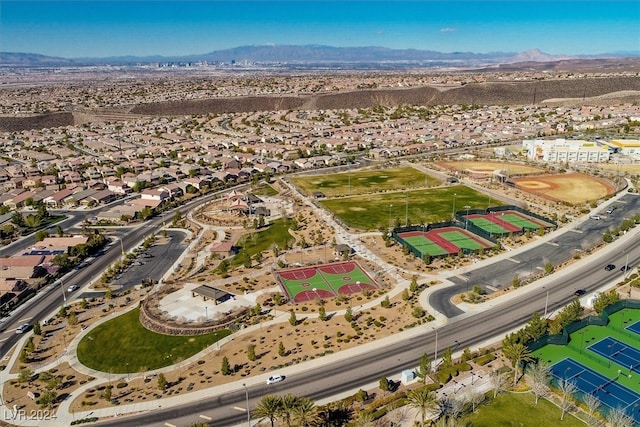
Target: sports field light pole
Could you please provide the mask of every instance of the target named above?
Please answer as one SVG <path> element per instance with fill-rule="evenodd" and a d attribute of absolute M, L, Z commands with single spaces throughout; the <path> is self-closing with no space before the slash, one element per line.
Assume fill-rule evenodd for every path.
<path fill-rule="evenodd" d="M 405 215 L 405 226 L 408 226 L 408 192 L 405 192 L 406 198 Z"/>
<path fill-rule="evenodd" d="M 465 224 L 465 230 L 467 229 L 468 225 L 468 218 L 470 206 L 468 205 L 466 205 L 462 208 L 466 209 L 467 213 L 466 211 Z"/>
<path fill-rule="evenodd" d="M 455 201 L 457 193 L 454 193 L 453 195 L 452 212 L 452 220 L 456 219 L 455 218 Z"/>
<path fill-rule="evenodd" d="M 389 224 L 389 228 L 392 228 L 391 223 L 391 209 L 393 205 L 391 204 L 389 205 L 388 220 Z"/>
<path fill-rule="evenodd" d="M 250 415 L 249 404 L 248 389 L 245 383 L 242 384 L 245 390 L 246 407 L 247 417 L 247 425 L 250 427 L 251 423 L 250 422 Z"/>

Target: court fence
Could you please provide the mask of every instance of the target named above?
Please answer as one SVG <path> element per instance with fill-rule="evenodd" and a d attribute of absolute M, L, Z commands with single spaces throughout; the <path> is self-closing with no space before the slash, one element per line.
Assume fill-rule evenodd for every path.
<path fill-rule="evenodd" d="M 614 313 L 626 308 L 640 309 L 640 300 L 629 299 L 625 299 L 608 306 L 605 308 L 600 316 L 590 316 L 570 324 L 563 328 L 562 333 L 554 335 L 545 335 L 539 339 L 528 344 L 528 348 L 532 352 L 548 344 L 561 345 L 568 345 L 570 335 L 588 325 L 607 326 L 609 323 L 609 316 Z M 639 337 L 632 337 L 637 340 Z M 620 329 L 612 328 L 617 331 Z"/>
<path fill-rule="evenodd" d="M 423 254 L 417 249 L 402 238 L 398 234 L 417 231 L 422 232 L 427 232 L 435 229 L 453 227 L 463 229 L 465 229 L 465 223 L 460 221 L 448 221 L 446 222 L 434 223 L 426 225 L 413 225 L 394 228 L 392 231 L 391 236 L 411 253 L 417 257 L 422 259 L 424 256 L 428 255 L 432 258 L 445 257 L 452 255 L 448 253 L 439 255 Z M 466 230 L 473 233 L 497 246 L 498 242 L 493 238 L 484 230 L 468 222 Z M 467 255 L 476 253 L 480 250 L 464 249 L 462 249 L 463 254 Z"/>

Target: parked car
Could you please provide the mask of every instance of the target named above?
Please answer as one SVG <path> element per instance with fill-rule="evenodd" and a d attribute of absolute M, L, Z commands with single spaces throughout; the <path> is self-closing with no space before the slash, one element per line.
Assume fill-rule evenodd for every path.
<path fill-rule="evenodd" d="M 585 294 L 587 292 L 583 289 L 577 289 L 574 293 L 574 295 L 579 296 L 581 296 Z"/>
<path fill-rule="evenodd" d="M 616 207 L 614 206 L 611 207 L 606 210 L 607 215 L 608 214 L 612 214 L 615 211 Z"/>
<path fill-rule="evenodd" d="M 266 380 L 266 384 L 268 385 L 284 381 L 285 377 L 279 374 L 276 374 L 271 376 Z"/>
<path fill-rule="evenodd" d="M 28 323 L 26 323 L 21 325 L 17 328 L 16 329 L 16 333 L 18 334 L 22 334 L 26 332 L 30 329 L 30 324 Z"/>
<path fill-rule="evenodd" d="M 600 216 L 596 215 L 591 215 L 590 218 L 594 220 L 600 220 Z"/>
<path fill-rule="evenodd" d="M 605 270 L 607 271 L 611 271 L 615 269 L 617 267 L 613 264 L 609 264 L 605 266 Z"/>

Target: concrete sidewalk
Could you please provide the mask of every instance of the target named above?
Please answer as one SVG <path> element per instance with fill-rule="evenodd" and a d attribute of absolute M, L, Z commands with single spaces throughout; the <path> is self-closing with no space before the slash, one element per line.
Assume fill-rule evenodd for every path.
<path fill-rule="evenodd" d="M 57 420 L 45 423 L 41 421 L 16 419 L 12 421 L 15 425 L 32 426 L 40 425 L 65 426 L 78 419 L 89 417 L 115 417 L 182 405 L 224 392 L 243 390 L 242 381 L 248 386 L 263 383 L 269 374 L 267 373 L 240 381 L 153 401 L 149 401 L 75 413 L 69 413 L 72 396 L 63 401 L 57 411 Z M 355 354 L 365 353 L 373 348 L 392 344 L 425 332 L 420 328 L 413 328 L 402 333 L 391 335 L 385 338 L 304 363 L 288 367 L 282 372 L 286 375 L 294 375 L 299 372 L 328 365 L 336 361 L 351 358 Z M 115 316 L 123 313 L 119 312 L 106 317 L 74 338 L 65 354 L 54 363 L 41 367 L 39 372 L 65 361 L 78 371 L 96 377 L 94 380 L 84 385 L 74 393 L 74 397 L 82 395 L 87 389 L 115 379 L 109 374 L 95 371 L 81 365 L 75 355 L 75 349 L 80 339 L 94 327 Z M 484 370 L 461 376 L 438 391 L 439 397 L 453 398 L 467 394 L 472 390 L 482 392 L 490 389 L 489 373 Z M 259 325 L 250 326 L 229 337 L 221 340 L 219 344 L 201 352 L 173 367 L 175 370 L 185 368 L 230 341 L 262 327 L 288 321 L 288 312 L 274 311 L 274 319 Z M 327 215 L 320 212 L 321 216 L 337 229 L 337 241 L 349 244 L 357 249 L 360 255 L 390 270 L 396 267 L 381 260 L 353 237 L 344 231 Z M 523 287 L 482 304 L 474 305 L 474 310 L 482 310 L 531 290 L 533 286 L 543 286 L 544 279 L 533 284 Z M 616 243 L 623 239 L 640 238 L 640 226 L 601 250 L 616 251 Z M 325 401 L 315 402 L 321 404 L 353 394 L 360 388 L 376 388 L 378 384 L 367 384 L 343 393 L 344 396 L 333 396 Z M 401 279 L 389 293 L 390 298 L 409 286 L 409 281 Z M 433 311 L 428 305 L 428 295 L 432 291 L 443 286 L 429 287 L 420 298 L 421 304 L 428 310 Z M 588 262 L 588 257 L 552 275 L 571 274 L 572 268 L 579 268 L 583 262 Z M 17 377 L 17 374 L 10 374 L 8 369 L 0 373 L 0 381 L 5 382 Z M 475 268 L 495 261 L 499 258 L 494 257 L 456 271 L 455 275 L 465 268 Z M 379 305 L 384 296 L 355 308 L 359 310 Z M 498 255 L 498 257 L 509 257 L 520 250 L 524 251 L 528 246 Z M 7 366 L 12 366 L 19 355 L 19 351 L 14 351 Z M 447 319 L 442 316 L 436 316 L 435 326 L 445 323 Z M 555 232 L 539 239 L 539 244 L 555 237 Z M 5 406 L 3 401 L 0 410 L 7 414 L 12 413 L 12 408 Z M 447 272 L 437 276 L 440 281 L 445 280 L 453 272 Z M 15 348 L 21 348 L 28 336 L 27 334 Z M 492 342 L 502 337 L 488 337 L 486 343 Z M 154 374 L 155 371 L 130 376 L 135 377 Z M 410 420 L 403 426 L 413 426 L 413 418 L 407 416 Z M 574 225 L 586 220 L 586 216 L 574 221 Z M 337 310 L 336 314 L 343 315 L 346 310 Z M 565 232 L 571 230 L 571 225 L 561 230 Z M 616 198 L 612 198 L 605 205 L 615 202 Z M 616 283 L 608 283 L 603 287 L 608 288 Z M 392 378 L 399 380 L 400 373 Z M 308 318 L 318 314 L 307 314 Z M 166 372 L 167 368 L 156 370 Z M 455 359 L 461 354 L 455 353 Z M 194 245 L 195 239 L 189 246 Z"/>

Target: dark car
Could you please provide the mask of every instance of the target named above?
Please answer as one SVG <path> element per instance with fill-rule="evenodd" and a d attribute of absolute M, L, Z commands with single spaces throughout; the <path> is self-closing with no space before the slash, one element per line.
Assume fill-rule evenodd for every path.
<path fill-rule="evenodd" d="M 609 264 L 605 266 L 605 270 L 607 271 L 611 271 L 615 269 L 616 268 L 614 264 Z"/>
<path fill-rule="evenodd" d="M 583 289 L 577 289 L 574 293 L 574 295 L 579 296 L 581 296 L 585 294 L 587 292 Z"/>
<path fill-rule="evenodd" d="M 627 265 L 625 265 L 621 267 L 620 270 L 622 272 L 628 271 L 632 270 L 632 267 Z"/>

